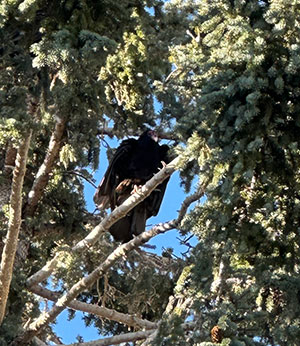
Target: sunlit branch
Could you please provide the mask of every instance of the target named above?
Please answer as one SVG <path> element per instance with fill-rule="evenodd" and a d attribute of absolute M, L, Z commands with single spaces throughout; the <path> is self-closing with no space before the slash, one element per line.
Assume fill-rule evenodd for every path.
<path fill-rule="evenodd" d="M 26 170 L 26 166 L 28 151 L 31 139 L 32 131 L 29 131 L 29 134 L 23 140 L 20 145 L 17 153 L 13 175 L 12 185 L 10 199 L 10 205 L 9 216 L 8 229 L 2 254 L 0 270 L 0 324 L 2 323 L 5 313 L 6 306 L 12 275 L 15 256 L 17 249 L 19 233 L 22 221 L 21 214 L 22 216 L 22 193 L 24 177 Z"/>
<path fill-rule="evenodd" d="M 88 342 L 80 343 L 76 343 L 65 345 L 66 346 L 107 346 L 116 345 L 127 342 L 132 342 L 145 339 L 152 334 L 155 330 L 150 330 L 146 331 L 141 331 L 128 333 L 106 338 Z"/>
<path fill-rule="evenodd" d="M 34 213 L 38 203 L 42 196 L 45 188 L 49 180 L 50 174 L 53 168 L 54 164 L 58 157 L 60 148 L 61 148 L 62 139 L 65 129 L 66 124 L 66 120 L 57 117 L 57 120 L 54 131 L 51 136 L 46 156 L 43 163 L 40 167 L 37 173 L 31 190 L 28 195 L 27 203 L 25 209 L 25 216 L 32 216 Z"/>
<path fill-rule="evenodd" d="M 148 329 L 152 329 L 158 326 L 154 323 L 144 319 L 141 319 L 135 316 L 118 312 L 112 309 L 110 309 L 93 304 L 89 304 L 85 303 L 75 300 L 74 300 L 68 304 L 68 307 L 77 311 L 81 311 L 95 315 L 101 318 L 105 318 L 111 320 L 124 324 L 128 326 Z M 42 297 L 52 301 L 56 302 L 59 297 L 60 296 L 58 292 L 54 292 L 47 289 L 38 285 L 32 286 L 30 290 L 34 293 Z"/>
<path fill-rule="evenodd" d="M 11 345 L 18 345 L 29 341 L 32 337 L 38 333 L 50 323 L 67 307 L 69 303 L 85 290 L 90 288 L 93 283 L 104 275 L 118 260 L 127 255 L 130 251 L 148 241 L 157 234 L 162 233 L 174 228 L 174 225 L 170 223 L 163 223 L 154 227 L 150 230 L 141 234 L 125 244 L 121 245 L 112 252 L 101 265 L 94 269 L 91 273 L 74 284 L 71 289 L 60 298 L 56 302 L 50 311 L 42 313 L 35 321 L 30 324 L 24 334 L 17 338 Z"/>

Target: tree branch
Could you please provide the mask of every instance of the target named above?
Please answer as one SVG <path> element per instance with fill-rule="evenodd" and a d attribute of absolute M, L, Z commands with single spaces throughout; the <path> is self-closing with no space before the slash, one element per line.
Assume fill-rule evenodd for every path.
<path fill-rule="evenodd" d="M 66 120 L 57 117 L 57 120 L 54 131 L 52 134 L 49 144 L 46 156 L 43 163 L 40 167 L 37 173 L 31 190 L 28 195 L 27 203 L 25 209 L 25 216 L 32 216 L 36 209 L 37 205 L 43 194 L 45 188 L 49 180 L 49 174 L 52 170 L 55 162 L 58 157 L 66 124 Z"/>
<path fill-rule="evenodd" d="M 104 218 L 87 236 L 71 249 L 71 251 L 80 253 L 87 250 L 92 245 L 99 240 L 100 235 L 107 230 L 118 220 L 123 217 L 139 203 L 151 194 L 151 193 L 158 185 L 175 171 L 180 157 L 177 157 L 156 174 L 143 186 L 139 190 L 133 194 L 121 205 L 112 211 L 112 213 Z M 58 264 L 61 256 L 61 252 L 58 252 L 53 259 L 46 264 L 43 268 L 29 278 L 28 277 L 27 283 L 28 287 L 39 283 L 46 279 L 54 271 Z"/>
<path fill-rule="evenodd" d="M 133 327 L 136 327 L 148 329 L 153 329 L 158 326 L 154 323 L 145 319 L 141 319 L 135 316 L 118 312 L 112 309 L 105 308 L 94 304 L 89 304 L 85 303 L 75 300 L 74 300 L 68 304 L 68 307 L 75 310 L 93 314 L 101 318 L 105 318 L 111 320 Z M 51 291 L 45 288 L 37 285 L 31 287 L 30 291 L 42 297 L 52 301 L 56 302 L 59 297 L 59 293 Z"/>
<path fill-rule="evenodd" d="M 147 331 L 141 331 L 128 333 L 102 339 L 88 342 L 80 343 L 75 343 L 64 346 L 107 346 L 116 345 L 127 342 L 132 342 L 140 340 L 145 339 L 151 335 L 155 330 L 149 330 Z"/>
<path fill-rule="evenodd" d="M 33 340 L 33 345 L 36 346 L 46 346 L 48 345 L 39 339 L 40 338 L 34 337 Z"/>
<path fill-rule="evenodd" d="M 78 176 L 82 178 L 88 182 L 90 184 L 96 189 L 97 187 L 94 183 L 94 182 L 89 179 L 82 174 L 76 170 L 70 170 L 72 171 L 67 171 L 63 173 L 66 174 L 73 174 Z"/>
<path fill-rule="evenodd" d="M 26 165 L 28 153 L 32 132 L 31 130 L 25 139 L 24 138 L 19 147 L 16 158 L 14 171 L 13 172 L 13 178 L 10 199 L 10 210 L 9 215 L 8 230 L 2 255 L 0 270 L 0 326 L 2 322 L 5 314 L 6 306 L 12 275 L 14 261 L 18 243 L 18 237 L 22 221 L 21 217 L 22 211 L 22 193 L 24 177 L 26 170 Z"/>

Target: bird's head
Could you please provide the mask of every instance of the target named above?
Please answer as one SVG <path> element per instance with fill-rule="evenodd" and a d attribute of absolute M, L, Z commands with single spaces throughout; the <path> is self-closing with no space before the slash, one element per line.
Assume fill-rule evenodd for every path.
<path fill-rule="evenodd" d="M 153 130 L 149 130 L 148 129 L 147 134 L 153 141 L 158 142 L 159 137 L 158 136 L 157 132 Z"/>

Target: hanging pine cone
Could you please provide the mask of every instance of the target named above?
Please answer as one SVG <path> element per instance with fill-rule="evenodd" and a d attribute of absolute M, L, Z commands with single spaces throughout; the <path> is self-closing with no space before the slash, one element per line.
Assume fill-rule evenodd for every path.
<path fill-rule="evenodd" d="M 223 332 L 221 328 L 217 325 L 215 326 L 211 329 L 211 338 L 212 342 L 217 343 L 221 343 L 223 339 Z"/>
<path fill-rule="evenodd" d="M 284 306 L 284 300 L 283 293 L 278 287 L 274 287 L 276 288 L 273 288 L 273 301 L 274 305 L 278 308 L 282 308 L 283 304 Z"/>

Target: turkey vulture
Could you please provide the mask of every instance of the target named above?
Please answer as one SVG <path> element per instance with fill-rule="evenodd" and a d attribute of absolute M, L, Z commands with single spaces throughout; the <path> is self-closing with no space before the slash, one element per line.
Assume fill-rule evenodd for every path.
<path fill-rule="evenodd" d="M 94 201 L 99 209 L 111 208 L 111 210 L 120 205 L 132 194 L 136 186 L 145 184 L 162 166 L 162 162 L 170 163 L 167 153 L 170 148 L 166 145 L 158 145 L 158 136 L 156 132 L 151 130 L 146 130 L 137 140 L 132 138 L 123 141 L 117 149 L 111 161 L 103 178 L 98 187 L 94 196 Z M 124 217 L 116 222 L 109 230 L 116 241 L 126 242 L 132 239 L 134 235 L 138 235 L 145 230 L 146 220 L 152 216 L 157 215 L 164 195 L 167 183 L 169 179 L 166 179 L 143 201 L 135 207 Z"/>

